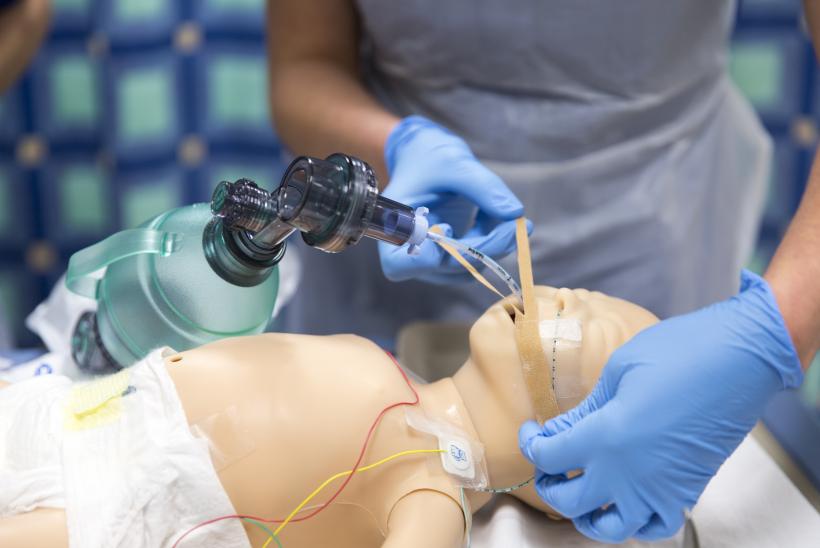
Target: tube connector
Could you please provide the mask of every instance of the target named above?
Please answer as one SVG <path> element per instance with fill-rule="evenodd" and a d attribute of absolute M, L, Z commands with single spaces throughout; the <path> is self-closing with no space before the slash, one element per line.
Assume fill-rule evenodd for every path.
<path fill-rule="evenodd" d="M 417 207 L 414 212 L 414 221 L 413 230 L 407 242 L 408 246 L 408 254 L 413 255 L 418 255 L 420 251 L 419 247 L 427 237 L 427 235 L 429 228 L 429 218 L 428 220 L 429 209 L 425 207 Z"/>
<path fill-rule="evenodd" d="M 263 229 L 278 216 L 278 209 L 275 197 L 248 179 L 242 178 L 233 183 L 225 181 L 220 182 L 213 192 L 211 203 L 211 210 L 214 216 L 221 218 L 225 227 L 231 229 L 242 229 L 257 232 Z"/>
<path fill-rule="evenodd" d="M 207 259 L 213 270 L 221 277 L 232 284 L 244 287 L 254 286 L 264 281 L 284 255 L 286 244 L 284 240 L 294 230 L 278 221 L 278 199 L 248 179 L 240 179 L 233 183 L 221 181 L 212 195 L 211 208 L 214 217 L 203 233 L 203 248 Z"/>

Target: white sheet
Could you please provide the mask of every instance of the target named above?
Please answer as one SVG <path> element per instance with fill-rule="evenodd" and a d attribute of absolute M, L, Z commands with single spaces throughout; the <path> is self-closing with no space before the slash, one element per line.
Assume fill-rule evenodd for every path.
<path fill-rule="evenodd" d="M 702 548 L 744 547 L 763 548 L 820 548 L 820 515 L 801 494 L 753 437 L 749 436 L 728 460 L 708 486 L 692 513 Z M 585 548 L 605 546 L 580 535 L 569 522 L 554 522 L 510 496 L 500 496 L 473 518 L 472 548 L 533 547 L 562 547 Z M 633 541 L 620 545 L 633 547 L 646 546 L 669 548 L 680 546 L 681 534 L 671 540 L 651 544 Z"/>

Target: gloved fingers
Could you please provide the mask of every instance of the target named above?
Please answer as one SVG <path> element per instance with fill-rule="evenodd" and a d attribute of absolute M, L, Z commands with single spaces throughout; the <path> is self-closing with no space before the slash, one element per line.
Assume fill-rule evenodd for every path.
<path fill-rule="evenodd" d="M 469 273 L 437 244 L 431 241 L 425 241 L 419 248 L 419 253 L 415 255 L 409 254 L 407 247 L 399 247 L 379 241 L 378 250 L 383 272 L 388 279 L 396 282 L 415 278 L 441 285 L 470 282 L 473 278 Z M 447 235 L 452 235 L 452 229 L 447 224 L 441 224 L 442 231 Z"/>
<path fill-rule="evenodd" d="M 516 249 L 516 238 L 515 234 L 516 230 L 514 221 L 508 221 L 499 224 L 487 234 L 483 236 L 472 236 L 463 238 L 459 240 L 462 243 L 476 249 L 489 256 L 495 259 L 499 259 L 508 255 Z M 475 265 L 477 260 L 471 259 Z M 464 257 L 470 259 L 469 254 Z"/>
<path fill-rule="evenodd" d="M 539 473 L 536 480 L 535 489 L 540 498 L 558 512 L 568 518 L 574 518 L 591 512 L 602 507 L 610 501 L 605 492 L 595 486 L 593 481 L 586 475 L 580 475 L 570 479 L 563 475 L 551 475 Z"/>
<path fill-rule="evenodd" d="M 528 420 L 523 423 L 519 430 L 518 436 L 519 446 L 523 453 L 523 449 L 530 439 L 542 433 L 543 432 L 542 427 L 536 420 Z"/>
<path fill-rule="evenodd" d="M 578 423 L 571 429 L 552 435 L 544 434 L 543 431 L 526 439 L 521 439 L 523 427 L 519 432 L 520 449 L 523 455 L 541 471 L 553 475 L 561 474 L 584 468 L 589 454 L 594 452 L 595 440 L 600 438 L 594 427 L 593 421 L 586 419 Z M 531 426 L 525 427 L 531 432 Z"/>
<path fill-rule="evenodd" d="M 634 513 L 622 513 L 617 504 L 613 504 L 603 509 L 597 509 L 572 520 L 577 530 L 589 538 L 600 542 L 615 543 L 622 543 L 632 536 L 649 521 L 649 512 L 644 516 L 630 515 Z"/>
<path fill-rule="evenodd" d="M 431 241 L 425 241 L 419 248 L 419 253 L 415 255 L 410 255 L 406 247 L 399 247 L 382 242 L 378 244 L 379 256 L 383 272 L 390 281 L 402 281 L 421 276 L 439 270 L 444 260 L 444 252 L 438 245 Z"/>
<path fill-rule="evenodd" d="M 684 515 L 681 511 L 678 516 L 671 516 L 666 520 L 656 513 L 652 515 L 648 523 L 639 529 L 634 535 L 635 539 L 646 541 L 652 541 L 664 539 L 674 536 L 683 524 L 685 519 Z"/>
<path fill-rule="evenodd" d="M 479 214 L 472 225 L 461 237 L 462 238 L 482 237 L 483 235 L 487 234 L 497 227 L 498 225 L 510 221 L 500 221 L 497 219 L 492 219 L 482 214 Z M 527 219 L 526 223 L 528 234 L 531 234 L 534 226 L 531 220 Z"/>
<path fill-rule="evenodd" d="M 481 211 L 491 217 L 503 220 L 512 220 L 522 216 L 524 211 L 523 204 L 507 186 L 500 177 L 481 164 L 477 159 L 464 159 L 460 164 L 461 169 L 453 173 L 451 177 L 443 177 L 433 185 L 433 189 L 442 192 L 451 192 L 465 196 L 479 207 Z"/>

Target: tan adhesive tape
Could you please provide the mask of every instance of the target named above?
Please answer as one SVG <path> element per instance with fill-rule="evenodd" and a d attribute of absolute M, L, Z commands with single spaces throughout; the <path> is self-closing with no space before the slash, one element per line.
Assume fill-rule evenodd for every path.
<path fill-rule="evenodd" d="M 465 268 L 474 278 L 491 291 L 499 296 L 504 299 L 504 295 L 497 290 L 471 263 L 462 256 L 460 252 L 450 245 L 444 242 L 436 241 L 443 249 Z M 440 235 L 444 235 L 440 226 L 436 225 L 430 229 L 430 231 Z"/>
<path fill-rule="evenodd" d="M 516 339 L 526 386 L 538 421 L 542 423 L 558 414 L 559 410 L 552 386 L 552 375 L 547 357 L 543 351 L 539 327 L 538 308 L 532 271 L 530 248 L 525 219 L 521 217 L 516 221 L 516 237 L 518 249 L 518 262 L 524 309 L 523 313 L 517 311 L 515 321 Z"/>

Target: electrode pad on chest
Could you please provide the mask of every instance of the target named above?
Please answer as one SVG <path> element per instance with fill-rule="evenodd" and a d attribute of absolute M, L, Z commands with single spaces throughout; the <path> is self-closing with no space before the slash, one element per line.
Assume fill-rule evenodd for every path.
<path fill-rule="evenodd" d="M 483 444 L 470 438 L 468 434 L 456 426 L 444 420 L 430 418 L 422 411 L 410 407 L 406 412 L 406 420 L 409 426 L 417 431 L 431 435 L 437 438 L 441 456 L 442 467 L 458 485 L 472 489 L 478 489 L 487 487 L 487 475 Z"/>

